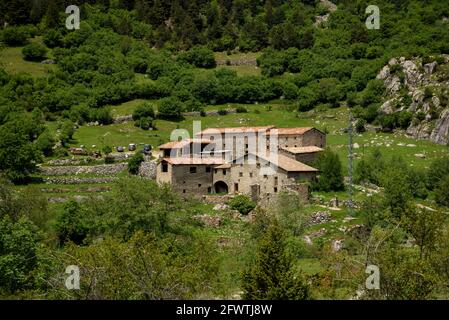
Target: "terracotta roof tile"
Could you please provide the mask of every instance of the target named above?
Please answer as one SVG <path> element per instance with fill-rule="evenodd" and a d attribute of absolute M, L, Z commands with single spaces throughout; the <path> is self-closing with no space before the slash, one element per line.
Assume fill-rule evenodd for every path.
<path fill-rule="evenodd" d="M 203 139 L 185 139 L 187 140 L 177 141 L 172 141 L 159 146 L 159 149 L 180 149 L 190 144 L 191 143 L 195 143 L 208 144 L 212 143 L 212 141 Z"/>
<path fill-rule="evenodd" d="M 321 152 L 325 150 L 316 146 L 306 146 L 304 147 L 296 147 L 282 148 L 280 149 L 285 150 L 293 154 L 303 154 Z"/>
<path fill-rule="evenodd" d="M 298 127 L 294 128 L 278 128 L 273 130 L 271 133 L 271 131 L 267 134 L 288 135 L 301 135 L 313 129 L 312 127 Z"/>
<path fill-rule="evenodd" d="M 191 158 L 183 157 L 180 157 L 176 158 L 164 158 L 163 161 L 165 161 L 173 165 L 221 165 L 225 163 L 225 160 L 224 160 L 220 158 L 205 158 L 195 157 Z"/>
<path fill-rule="evenodd" d="M 209 134 L 216 134 L 231 133 L 229 134 L 236 133 L 244 133 L 253 132 L 268 131 L 271 129 L 275 128 L 275 126 L 257 126 L 255 127 L 238 127 L 218 128 L 209 128 L 202 131 L 196 134 L 196 136 L 200 135 Z"/>

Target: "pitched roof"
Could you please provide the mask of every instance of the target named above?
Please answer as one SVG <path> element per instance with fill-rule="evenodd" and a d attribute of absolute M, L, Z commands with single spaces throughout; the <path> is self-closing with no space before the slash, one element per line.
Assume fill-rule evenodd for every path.
<path fill-rule="evenodd" d="M 254 127 L 238 127 L 218 128 L 209 128 L 202 131 L 198 133 L 196 133 L 197 137 L 198 135 L 209 134 L 213 134 L 234 133 L 244 133 L 253 132 L 268 131 L 271 129 L 275 128 L 275 126 L 258 126 Z"/>
<path fill-rule="evenodd" d="M 217 169 L 227 169 L 231 168 L 231 164 L 229 163 L 225 163 L 221 165 L 220 165 L 214 168 Z"/>
<path fill-rule="evenodd" d="M 316 146 L 307 146 L 303 147 L 298 147 L 280 148 L 293 154 L 301 154 L 314 153 L 323 151 L 325 150 Z"/>
<path fill-rule="evenodd" d="M 258 155 L 251 153 L 247 155 L 264 160 L 271 163 L 276 166 L 288 172 L 318 172 L 319 170 L 303 163 L 281 154 L 277 153 L 271 153 L 268 155 Z M 233 161 L 237 161 L 237 159 Z"/>
<path fill-rule="evenodd" d="M 163 158 L 163 161 L 165 161 L 173 165 L 221 165 L 225 163 L 225 160 L 224 160 L 220 158 L 206 158 L 194 157 L 192 158 L 188 157 L 180 157 L 176 158 Z"/>
<path fill-rule="evenodd" d="M 270 136 L 270 134 L 285 135 L 301 135 L 313 129 L 315 129 L 311 127 L 298 127 L 294 128 L 278 128 L 273 130 L 268 133 Z"/>
<path fill-rule="evenodd" d="M 210 144 L 213 141 L 202 139 L 185 139 L 187 140 L 176 141 L 172 141 L 159 146 L 159 149 L 180 149 L 192 143 Z"/>

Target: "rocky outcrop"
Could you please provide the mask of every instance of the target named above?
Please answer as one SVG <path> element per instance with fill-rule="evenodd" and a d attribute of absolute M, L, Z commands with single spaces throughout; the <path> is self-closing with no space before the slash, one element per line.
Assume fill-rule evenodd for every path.
<path fill-rule="evenodd" d="M 439 144 L 449 144 L 449 78 L 448 69 L 449 55 L 443 55 L 440 57 L 435 57 L 435 61 L 428 63 L 423 63 L 421 58 L 407 59 L 403 57 L 391 59 L 388 64 L 381 69 L 376 78 L 384 81 L 387 92 L 384 102 L 380 108 L 380 112 L 388 114 L 403 111 L 407 111 L 413 114 L 413 120 L 406 131 L 407 135 L 416 139 L 426 139 Z"/>
<path fill-rule="evenodd" d="M 330 13 L 331 13 L 337 10 L 337 6 L 335 4 L 328 0 L 320 0 L 320 5 L 326 9 L 329 13 L 319 16 L 315 16 L 315 21 L 314 26 L 317 27 L 321 26 L 323 23 L 327 22 L 330 16 L 329 12 Z"/>
<path fill-rule="evenodd" d="M 442 114 L 436 124 L 434 129 L 430 135 L 430 140 L 437 143 L 442 144 L 447 144 L 449 139 L 449 109 L 446 109 Z"/>

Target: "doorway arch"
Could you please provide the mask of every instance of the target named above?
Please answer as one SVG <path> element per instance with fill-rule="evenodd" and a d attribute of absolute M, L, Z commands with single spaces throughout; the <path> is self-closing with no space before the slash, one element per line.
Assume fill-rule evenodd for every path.
<path fill-rule="evenodd" d="M 225 182 L 221 181 L 217 181 L 214 185 L 215 193 L 220 194 L 227 194 L 229 190 L 229 188 L 227 184 Z"/>

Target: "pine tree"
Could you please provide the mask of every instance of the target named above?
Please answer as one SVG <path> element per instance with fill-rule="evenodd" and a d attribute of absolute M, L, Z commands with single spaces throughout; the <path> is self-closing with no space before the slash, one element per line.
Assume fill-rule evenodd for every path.
<path fill-rule="evenodd" d="M 35 24 L 39 23 L 45 14 L 45 4 L 44 0 L 33 0 L 30 14 L 30 18 L 31 22 L 35 23 Z"/>
<path fill-rule="evenodd" d="M 344 186 L 341 162 L 337 154 L 333 152 L 328 149 L 324 152 L 320 154 L 316 162 L 316 166 L 320 171 L 320 172 L 316 186 L 315 186 L 318 190 L 327 192 L 332 191 L 340 191 L 344 189 Z"/>
<path fill-rule="evenodd" d="M 46 26 L 49 28 L 57 28 L 59 24 L 60 20 L 58 7 L 57 0 L 49 0 L 46 13 Z"/>
<path fill-rule="evenodd" d="M 162 0 L 155 0 L 150 12 L 149 17 L 150 15 L 150 24 L 151 24 L 156 27 L 160 26 L 165 20 L 166 16 L 165 8 Z"/>
<path fill-rule="evenodd" d="M 256 300 L 303 300 L 310 299 L 309 288 L 300 274 L 295 274 L 293 264 L 293 259 L 286 251 L 285 237 L 283 231 L 275 220 L 269 226 L 266 232 L 260 240 L 258 245 L 255 263 L 247 267 L 243 274 L 242 281 L 242 286 L 244 293 L 243 299 Z"/>
<path fill-rule="evenodd" d="M 272 27 L 274 23 L 273 14 L 273 8 L 271 0 L 267 0 L 265 4 L 265 20 L 268 26 L 271 27 Z"/>
<path fill-rule="evenodd" d="M 5 19 L 9 24 L 13 25 L 17 25 L 29 23 L 29 19 L 31 7 L 32 3 L 28 0 L 7 0 L 3 9 L 6 10 Z"/>

